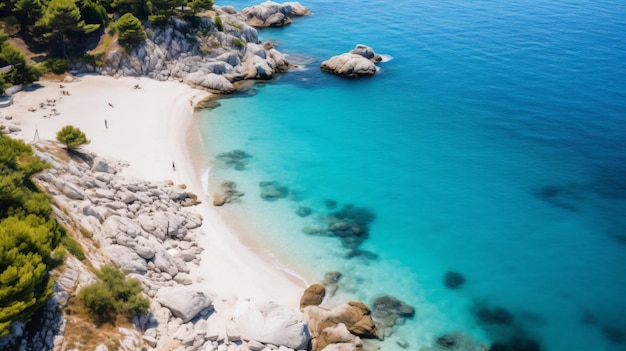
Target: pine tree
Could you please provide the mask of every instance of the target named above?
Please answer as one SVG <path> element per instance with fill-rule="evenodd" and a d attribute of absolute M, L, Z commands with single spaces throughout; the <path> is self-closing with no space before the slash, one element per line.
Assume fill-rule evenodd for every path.
<path fill-rule="evenodd" d="M 26 32 L 27 28 L 35 23 L 36 20 L 41 16 L 42 10 L 42 4 L 40 0 L 17 0 L 13 9 L 13 12 L 20 23 L 22 33 Z"/>
<path fill-rule="evenodd" d="M 46 8 L 42 17 L 35 25 L 49 30 L 44 36 L 52 36 L 57 35 L 62 52 L 62 57 L 66 57 L 65 50 L 65 37 L 70 32 L 86 33 L 87 34 L 96 30 L 101 26 L 98 24 L 87 24 L 81 19 L 80 10 L 76 4 L 75 0 L 51 0 Z"/>
<path fill-rule="evenodd" d="M 70 125 L 64 127 L 59 131 L 58 131 L 56 136 L 57 140 L 65 144 L 68 150 L 80 147 L 80 146 L 91 143 L 89 142 L 91 141 L 87 139 L 85 134 L 78 128 Z"/>
<path fill-rule="evenodd" d="M 115 25 L 118 31 L 119 40 L 130 44 L 138 42 L 146 39 L 146 34 L 143 26 L 140 20 L 136 17 L 130 13 L 127 13 L 122 16 L 116 21 Z"/>
<path fill-rule="evenodd" d="M 194 12 L 194 14 L 199 12 L 203 10 L 211 10 L 214 3 L 214 0 L 191 0 L 188 4 L 188 5 Z"/>

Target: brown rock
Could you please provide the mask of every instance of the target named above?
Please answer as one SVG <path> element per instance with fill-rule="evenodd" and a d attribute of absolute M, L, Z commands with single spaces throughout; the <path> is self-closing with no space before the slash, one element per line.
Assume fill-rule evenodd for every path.
<path fill-rule="evenodd" d="M 312 351 L 321 351 L 329 345 L 347 344 L 351 345 L 357 350 L 361 340 L 357 337 L 368 338 L 378 338 L 377 329 L 371 317 L 371 312 L 367 306 L 360 302 L 348 302 L 333 309 L 329 309 L 319 306 L 308 306 L 303 309 L 304 314 L 309 324 L 312 340 Z"/>
<path fill-rule="evenodd" d="M 325 296 L 326 291 L 324 286 L 319 284 L 313 284 L 305 290 L 301 298 L 300 303 L 300 309 L 302 310 L 308 306 L 317 306 L 321 304 Z"/>

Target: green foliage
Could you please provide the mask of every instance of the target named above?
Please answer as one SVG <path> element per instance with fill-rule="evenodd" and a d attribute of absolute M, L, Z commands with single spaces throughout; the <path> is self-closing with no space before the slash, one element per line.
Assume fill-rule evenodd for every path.
<path fill-rule="evenodd" d="M 42 10 L 42 2 L 39 0 L 17 0 L 12 10 L 20 24 L 22 32 L 29 26 L 33 25 L 37 19 L 41 16 Z"/>
<path fill-rule="evenodd" d="M 232 41 L 232 45 L 237 48 L 243 48 L 244 46 L 244 42 L 240 39 L 236 37 L 233 37 Z"/>
<path fill-rule="evenodd" d="M 85 134 L 78 128 L 70 125 L 67 125 L 57 132 L 56 139 L 60 142 L 64 143 L 67 149 L 73 149 L 90 143 L 90 140 L 87 139 Z"/>
<path fill-rule="evenodd" d="M 188 4 L 188 6 L 192 9 L 195 14 L 204 10 L 211 10 L 214 3 L 214 0 L 191 0 Z"/>
<path fill-rule="evenodd" d="M 146 35 L 145 30 L 139 19 L 130 13 L 126 13 L 115 22 L 115 26 L 118 31 L 119 39 L 121 42 L 131 44 L 139 42 L 146 39 Z"/>
<path fill-rule="evenodd" d="M 81 12 L 74 0 L 50 0 L 50 1 L 44 12 L 42 17 L 36 22 L 36 26 L 47 31 L 44 35 L 46 37 L 57 36 L 62 50 L 62 56 L 65 57 L 65 36 L 71 32 L 84 33 L 88 34 L 98 29 L 101 24 L 86 24 L 81 17 Z"/>
<path fill-rule="evenodd" d="M 104 6 L 97 0 L 76 0 L 76 3 L 80 10 L 81 18 L 88 24 L 104 24 L 108 21 L 107 12 Z"/>
<path fill-rule="evenodd" d="M 57 222 L 50 218 L 51 210 L 48 198 L 34 187 L 27 176 L 46 167 L 40 161 L 35 159 L 32 149 L 26 143 L 0 135 L 0 200 L 0 337 L 6 336 L 9 332 L 12 324 L 17 321 L 28 321 L 38 308 L 42 306 L 52 294 L 52 281 L 47 273 L 61 262 L 62 256 L 57 247 L 64 232 Z"/>
<path fill-rule="evenodd" d="M 44 65 L 47 70 L 55 74 L 61 74 L 67 71 L 68 69 L 68 65 L 67 60 L 63 59 L 50 59 L 52 60 L 45 61 Z"/>
<path fill-rule="evenodd" d="M 0 64 L 12 65 L 13 67 L 4 77 L 5 84 L 14 85 L 19 85 L 21 84 L 26 85 L 31 83 L 38 79 L 40 72 L 34 67 L 28 64 L 27 64 L 25 56 L 23 53 L 9 42 L 5 41 L 0 47 Z"/>
<path fill-rule="evenodd" d="M 223 24 L 220 16 L 218 15 L 215 16 L 214 22 L 218 30 L 218 31 L 223 32 L 224 28 L 223 29 Z"/>
<path fill-rule="evenodd" d="M 83 304 L 89 316 L 97 323 L 112 322 L 118 313 L 127 317 L 131 317 L 138 314 L 147 312 L 149 307 L 149 300 L 140 294 L 142 290 L 139 280 L 131 278 L 127 279 L 125 273 L 120 270 L 115 264 L 107 264 L 95 273 L 102 280 L 80 290 L 78 297 Z"/>
<path fill-rule="evenodd" d="M 153 26 L 158 27 L 163 27 L 167 25 L 167 17 L 164 15 L 150 15 L 149 18 L 149 20 Z"/>
<path fill-rule="evenodd" d="M 86 259 L 86 257 L 82 248 L 80 244 L 75 240 L 71 237 L 66 235 L 67 236 L 62 237 L 61 240 L 61 245 L 64 247 L 73 255 L 78 259 L 82 261 Z"/>
<path fill-rule="evenodd" d="M 113 0 L 110 5 L 115 9 L 117 9 L 120 14 L 130 13 L 138 17 L 143 19 L 147 18 L 147 15 L 149 12 L 148 2 L 145 0 Z"/>

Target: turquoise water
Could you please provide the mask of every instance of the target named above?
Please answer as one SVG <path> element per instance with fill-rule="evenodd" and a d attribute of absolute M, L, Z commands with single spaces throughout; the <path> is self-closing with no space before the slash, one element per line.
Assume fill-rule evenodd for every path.
<path fill-rule="evenodd" d="M 379 295 L 390 294 L 416 307 L 416 316 L 397 328 L 382 349 L 397 350 L 396 340 L 407 340 L 412 351 L 432 344 L 434 337 L 459 329 L 484 342 L 496 342 L 523 335 L 539 342 L 542 350 L 626 350 L 626 152 L 626 5 L 620 1 L 393 1 L 317 1 L 303 2 L 313 13 L 284 28 L 260 30 L 261 39 L 273 41 L 301 67 L 256 87 L 246 95 L 220 101 L 222 106 L 205 112 L 200 124 L 205 146 L 213 158 L 210 176 L 213 189 L 222 179 L 234 180 L 245 194 L 241 202 L 221 208 L 244 230 L 253 232 L 274 249 L 288 266 L 321 279 L 326 271 L 342 271 L 341 292 L 370 303 Z M 348 204 L 371 211 L 376 216 L 369 226 L 369 237 L 352 252 L 338 238 L 305 234 L 302 228 L 323 224 L 328 215 Z M 359 42 L 390 58 L 373 79 L 345 80 L 319 71 L 321 61 L 353 48 Z M 506 308 L 514 318 L 511 326 L 497 327 L 479 322 L 470 310 L 475 303 Z M 290 189 L 289 197 L 270 202 L 260 199 L 260 181 L 277 181 Z M 227 167 L 214 156 L 239 148 L 251 155 L 242 171 Z M 442 284 L 445 272 L 459 271 L 468 279 L 460 289 L 450 290 Z M 221 1 L 240 10 L 255 1 Z M 294 214 L 300 206 L 311 207 L 313 214 L 305 218 Z M 325 204 L 328 199 L 338 202 L 334 211 Z"/>

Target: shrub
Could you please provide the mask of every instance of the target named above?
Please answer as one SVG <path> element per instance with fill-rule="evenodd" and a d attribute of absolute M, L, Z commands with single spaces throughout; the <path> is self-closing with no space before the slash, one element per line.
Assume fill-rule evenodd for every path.
<path fill-rule="evenodd" d="M 55 74 L 61 74 L 67 71 L 68 67 L 67 61 L 63 59 L 54 59 L 52 60 L 46 61 L 46 62 L 45 66 L 47 70 Z"/>
<path fill-rule="evenodd" d="M 216 15 L 215 19 L 214 20 L 215 26 L 217 27 L 218 31 L 223 32 L 223 30 L 224 30 L 222 21 L 219 15 Z"/>
<path fill-rule="evenodd" d="M 67 236 L 62 237 L 61 242 L 62 245 L 73 255 L 78 259 L 82 261 L 86 259 L 86 257 L 80 244 L 75 240 L 69 236 L 65 235 Z"/>
<path fill-rule="evenodd" d="M 101 281 L 81 289 L 79 293 L 79 299 L 83 304 L 88 314 L 96 323 L 113 322 L 115 317 L 119 314 L 130 318 L 134 315 L 147 312 L 149 307 L 149 300 L 141 294 L 142 289 L 139 280 L 134 278 L 128 279 L 123 271 L 120 270 L 116 265 L 111 263 L 104 266 L 95 273 L 101 280 Z"/>
<path fill-rule="evenodd" d="M 56 136 L 57 140 L 65 144 L 67 149 L 72 149 L 77 148 L 83 145 L 91 143 L 90 142 L 85 135 L 79 128 L 69 125 L 63 127 L 60 131 L 58 131 Z"/>
<path fill-rule="evenodd" d="M 167 25 L 167 17 L 164 15 L 150 15 L 148 18 L 152 25 L 156 27 L 163 27 Z"/>
<path fill-rule="evenodd" d="M 242 40 L 236 37 L 234 37 L 232 41 L 233 46 L 237 48 L 241 48 L 244 47 L 244 44 Z"/>
<path fill-rule="evenodd" d="M 139 19 L 130 13 L 126 13 L 115 22 L 115 26 L 118 31 L 120 41 L 130 44 L 136 43 L 146 39 L 146 35 L 145 30 Z"/>

